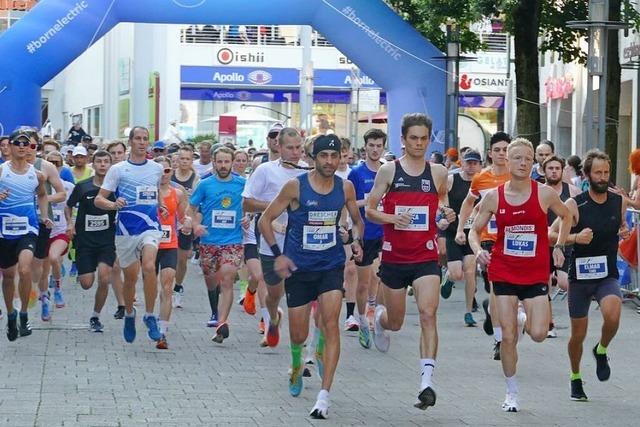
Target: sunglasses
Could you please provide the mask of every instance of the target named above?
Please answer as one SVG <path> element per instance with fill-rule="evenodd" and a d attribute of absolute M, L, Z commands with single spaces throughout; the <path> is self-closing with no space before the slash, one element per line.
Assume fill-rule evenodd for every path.
<path fill-rule="evenodd" d="M 164 152 L 164 149 L 155 148 L 154 147 L 153 152 Z"/>
<path fill-rule="evenodd" d="M 164 171 L 165 174 L 167 174 L 173 171 L 172 170 L 171 168 L 165 168 Z"/>
<path fill-rule="evenodd" d="M 12 145 L 19 147 L 28 147 L 34 150 L 37 149 L 38 145 L 34 143 L 30 143 L 29 141 L 19 140 L 21 139 L 17 139 L 12 141 Z"/>
<path fill-rule="evenodd" d="M 279 132 L 271 132 L 269 133 L 268 134 L 268 138 L 273 139 L 277 138 L 279 134 Z"/>

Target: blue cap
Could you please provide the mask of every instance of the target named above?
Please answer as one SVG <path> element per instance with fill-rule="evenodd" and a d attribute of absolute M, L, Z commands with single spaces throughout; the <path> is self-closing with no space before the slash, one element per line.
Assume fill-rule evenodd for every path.
<path fill-rule="evenodd" d="M 166 147 L 166 145 L 163 140 L 159 140 L 155 142 L 153 146 L 153 149 L 159 149 L 164 150 Z"/>

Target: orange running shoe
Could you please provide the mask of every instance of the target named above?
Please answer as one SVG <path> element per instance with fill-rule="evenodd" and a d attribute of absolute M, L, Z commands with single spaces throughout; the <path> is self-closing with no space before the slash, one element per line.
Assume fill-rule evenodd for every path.
<path fill-rule="evenodd" d="M 165 350 L 168 349 L 168 344 L 166 338 L 167 337 L 163 334 L 162 333 L 162 337 L 157 341 L 156 346 L 157 349 L 161 349 Z"/>
<path fill-rule="evenodd" d="M 243 306 L 244 309 L 247 314 L 251 315 L 255 315 L 256 311 L 255 296 L 256 292 L 251 293 L 251 291 L 247 288 L 244 295 Z"/>
<path fill-rule="evenodd" d="M 28 306 L 30 308 L 36 307 L 35 306 L 39 299 L 38 294 L 36 290 L 32 288 L 30 292 Z"/>
<path fill-rule="evenodd" d="M 282 309 L 278 307 L 278 319 L 276 323 L 270 322 L 267 332 L 266 337 L 266 341 L 269 347 L 275 347 L 278 345 L 280 336 L 279 333 L 279 329 L 283 313 Z"/>

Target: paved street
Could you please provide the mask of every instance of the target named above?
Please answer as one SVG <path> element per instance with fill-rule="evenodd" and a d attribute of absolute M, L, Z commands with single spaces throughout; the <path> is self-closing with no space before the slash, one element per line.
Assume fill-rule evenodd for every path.
<path fill-rule="evenodd" d="M 317 376 L 307 380 L 301 397 L 291 398 L 287 392 L 288 338 L 275 349 L 260 349 L 256 320 L 235 307 L 231 319 L 231 337 L 220 346 L 211 342 L 212 330 L 203 326 L 209 312 L 202 277 L 190 264 L 184 309 L 176 311 L 169 337 L 170 350 L 160 351 L 147 339 L 139 308 L 137 341 L 127 345 L 122 338 L 122 322 L 110 317 L 116 306 L 111 295 L 103 317 L 106 329 L 102 335 L 88 332 L 86 326 L 92 306 L 93 291 L 82 291 L 76 284 L 64 283 L 68 306 L 54 311 L 52 323 L 44 324 L 39 320 L 39 309 L 31 311 L 34 335 L 10 343 L 1 335 L 0 352 L 4 368 L 0 376 L 0 424 L 10 426 L 88 426 L 287 425 L 296 426 L 312 424 L 325 425 L 563 425 L 638 425 L 640 384 L 637 367 L 640 357 L 639 317 L 630 303 L 624 306 L 620 333 L 611 347 L 612 377 L 608 383 L 598 383 L 590 350 L 595 343 L 600 322 L 598 311 L 594 311 L 585 353 L 583 375 L 589 403 L 570 402 L 567 353 L 568 319 L 565 301 L 554 302 L 559 338 L 536 344 L 527 338 L 520 346 L 519 378 L 521 413 L 507 415 L 499 409 L 504 396 L 504 383 L 499 362 L 490 359 L 492 342 L 480 329 L 463 327 L 463 292 L 459 284 L 450 299 L 441 303 L 439 321 L 440 347 L 435 376 L 438 405 L 423 412 L 412 407 L 419 383 L 418 358 L 418 319 L 415 304 L 410 304 L 403 331 L 394 334 L 389 354 L 360 348 L 355 334 L 343 334 L 342 355 L 332 396 L 329 422 L 309 420 L 308 413 L 320 388 Z"/>

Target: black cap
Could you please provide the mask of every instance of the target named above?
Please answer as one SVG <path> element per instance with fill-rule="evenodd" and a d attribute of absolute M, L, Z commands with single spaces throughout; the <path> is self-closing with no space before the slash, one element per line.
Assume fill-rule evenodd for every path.
<path fill-rule="evenodd" d="M 334 134 L 327 135 L 323 135 L 319 137 L 314 141 L 313 148 L 313 155 L 315 156 L 322 151 L 328 150 L 333 151 L 341 152 L 342 145 L 340 139 Z"/>

